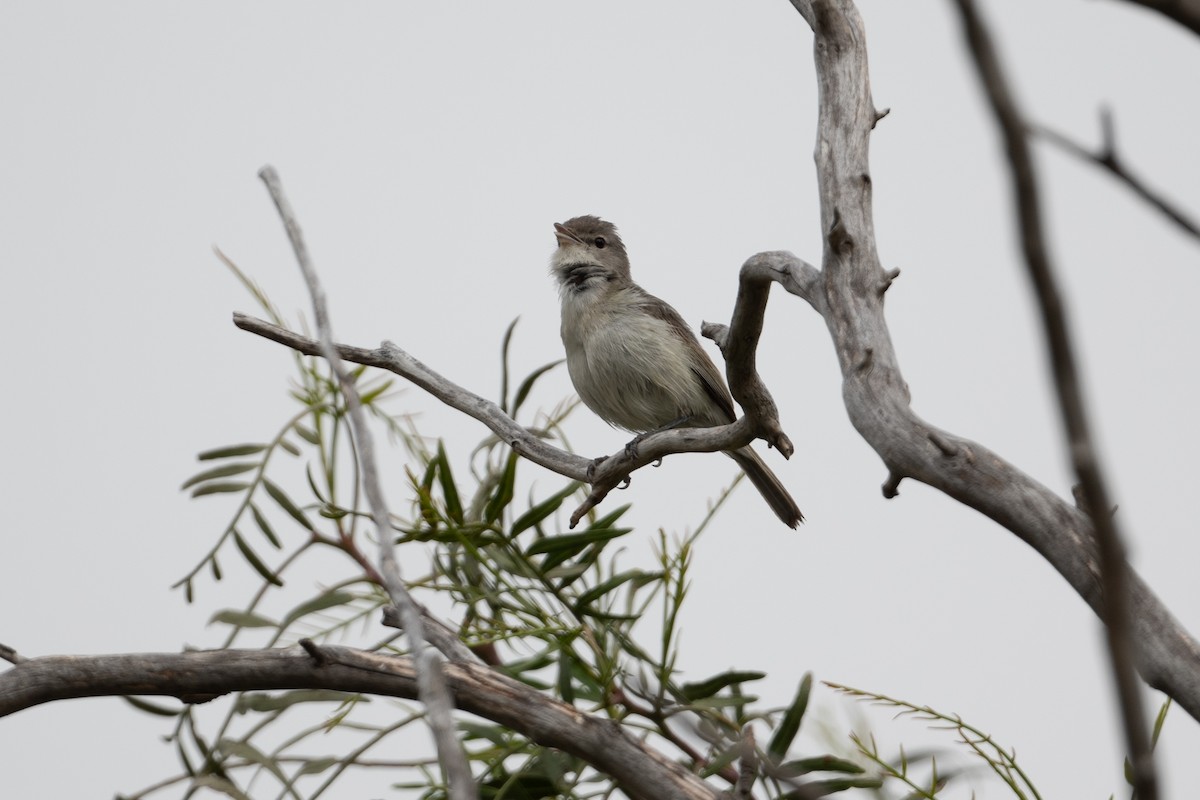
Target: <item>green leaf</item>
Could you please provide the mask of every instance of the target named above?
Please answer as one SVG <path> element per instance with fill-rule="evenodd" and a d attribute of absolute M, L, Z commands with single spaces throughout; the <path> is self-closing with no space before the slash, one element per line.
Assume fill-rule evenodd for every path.
<path fill-rule="evenodd" d="M 835 779 L 806 782 L 801 789 L 797 789 L 779 796 L 779 800 L 805 800 L 855 788 L 872 789 L 879 789 L 884 781 L 879 777 L 865 777 Z"/>
<path fill-rule="evenodd" d="M 484 521 L 488 523 L 495 522 L 502 515 L 505 508 L 511 503 L 514 493 L 515 475 L 518 459 L 516 452 L 510 452 L 505 468 L 494 495 L 489 500 L 485 508 Z"/>
<path fill-rule="evenodd" d="M 219 740 L 218 747 L 220 751 L 228 755 L 237 756 L 251 763 L 258 764 L 272 773 L 279 781 L 285 785 L 289 783 L 275 759 L 263 753 L 247 741 L 232 740 L 228 738 Z"/>
<path fill-rule="evenodd" d="M 1161 707 L 1156 717 L 1152 732 L 1151 748 L 1156 746 L 1169 710 L 1172 704 L 1172 699 L 1168 697 Z"/>
<path fill-rule="evenodd" d="M 256 504 L 251 503 L 250 508 L 255 521 L 258 527 L 275 549 L 281 549 L 282 545 L 279 539 L 271 527 L 268 521 Z"/>
<path fill-rule="evenodd" d="M 758 697 L 750 695 L 729 696 L 727 695 L 702 698 L 687 704 L 692 708 L 739 708 L 758 700 Z"/>
<path fill-rule="evenodd" d="M 173 709 L 158 705 L 137 697 L 129 696 L 122 696 L 121 699 L 138 709 L 144 712 L 160 716 L 171 717 L 176 717 L 183 713 L 184 708 Z"/>
<path fill-rule="evenodd" d="M 208 624 L 220 623 L 243 628 L 278 627 L 278 623 L 266 617 L 252 612 L 233 609 L 224 609 L 217 612 L 209 619 Z"/>
<path fill-rule="evenodd" d="M 794 777 L 816 771 L 841 772 L 855 774 L 860 774 L 864 772 L 864 768 L 855 762 L 829 755 L 794 760 L 786 762 L 777 769 L 782 777 Z"/>
<path fill-rule="evenodd" d="M 280 448 L 294 456 L 299 456 L 301 452 L 299 448 L 296 445 L 285 439 L 280 439 L 278 442 Z"/>
<path fill-rule="evenodd" d="M 522 514 L 512 525 L 510 531 L 510 536 L 515 537 L 526 530 L 536 525 L 554 513 L 561 505 L 564 500 L 578 489 L 581 484 L 573 480 L 566 487 Z"/>
<path fill-rule="evenodd" d="M 235 543 L 239 550 L 247 561 L 263 579 L 276 586 L 283 586 L 283 583 L 273 571 L 268 568 L 247 544 L 235 528 L 232 532 L 234 537 Z"/>
<path fill-rule="evenodd" d="M 363 407 L 370 406 L 372 402 L 379 398 L 383 394 L 390 389 L 394 382 L 389 379 L 386 379 L 376 387 L 371 389 L 360 395 L 360 402 Z"/>
<path fill-rule="evenodd" d="M 244 693 L 238 696 L 234 710 L 241 715 L 248 712 L 267 713 L 282 710 L 302 703 L 325 702 L 342 703 L 355 695 L 349 693 L 332 690 L 316 689 L 302 689 L 289 691 L 276 694 L 257 692 Z M 358 702 L 369 702 L 370 697 L 360 696 Z"/>
<path fill-rule="evenodd" d="M 313 527 L 304 514 L 283 491 L 269 479 L 264 477 L 263 485 L 268 494 L 275 500 L 278 505 L 305 529 L 311 531 Z"/>
<path fill-rule="evenodd" d="M 267 449 L 267 445 L 263 444 L 242 444 L 244 445 L 231 446 L 202 452 L 196 457 L 201 461 L 243 456 L 261 452 Z"/>
<path fill-rule="evenodd" d="M 440 485 L 446 505 L 447 514 L 452 520 L 460 525 L 463 523 L 464 517 L 459 495 L 444 447 L 443 442 L 439 440 L 437 454 L 437 472 Z"/>
<path fill-rule="evenodd" d="M 210 569 L 215 581 L 221 581 L 223 577 L 217 556 L 213 555 L 209 562 Z"/>
<path fill-rule="evenodd" d="M 321 444 L 320 438 L 315 430 L 297 422 L 292 428 L 300 437 L 311 445 L 318 446 Z"/>
<path fill-rule="evenodd" d="M 728 671 L 699 682 L 685 683 L 681 688 L 681 692 L 687 700 L 694 701 L 714 696 L 723 689 L 731 685 L 758 680 L 766 677 L 766 673 L 754 671 Z"/>
<path fill-rule="evenodd" d="M 566 359 L 560 359 L 555 361 L 548 363 L 537 369 L 526 377 L 518 389 L 514 398 L 512 410 L 510 416 L 515 418 L 520 408 L 530 392 L 537 379 L 550 370 L 562 363 Z"/>
<path fill-rule="evenodd" d="M 240 492 L 246 490 L 251 484 L 244 482 L 210 482 L 198 487 L 192 491 L 190 497 L 195 498 L 212 494 Z"/>
<path fill-rule="evenodd" d="M 540 539 L 532 543 L 525 551 L 527 556 L 545 553 L 550 554 L 559 554 L 566 552 L 566 559 L 583 550 L 587 545 L 598 542 L 606 542 L 624 535 L 630 532 L 632 528 L 598 528 L 575 534 L 568 534 Z"/>
<path fill-rule="evenodd" d="M 563 642 L 559 650 L 558 669 L 558 689 L 562 701 L 573 706 L 575 700 L 572 680 L 573 658 L 569 642 Z"/>
<path fill-rule="evenodd" d="M 237 463 L 221 465 L 197 474 L 188 479 L 180 488 L 185 490 L 199 483 L 218 478 L 228 477 L 250 471 L 258 468 L 259 464 L 255 462 L 237 462 Z"/>
<path fill-rule="evenodd" d="M 509 368 L 508 355 L 509 357 L 509 349 L 514 330 L 519 320 L 519 315 L 508 326 L 502 339 L 501 382 L 500 402 L 501 408 L 505 413 L 509 413 L 508 396 Z"/>
<path fill-rule="evenodd" d="M 287 613 L 282 621 L 281 627 L 286 627 L 298 619 L 312 613 L 334 607 L 345 605 L 357 599 L 354 594 L 338 589 L 331 589 L 300 604 Z"/>
<path fill-rule="evenodd" d="M 768 752 L 774 760 L 780 761 L 787 752 L 797 734 L 808 703 L 812 684 L 812 672 L 807 672 L 802 678 L 795 698 L 785 713 L 784 717 L 772 738 L 768 747 Z"/>
<path fill-rule="evenodd" d="M 236 800 L 252 800 L 229 780 L 216 774 L 195 775 L 191 782 L 191 787 L 202 787 L 212 789 Z"/>
<path fill-rule="evenodd" d="M 298 775 L 319 774 L 340 763 L 340 759 L 332 757 L 306 759 L 296 774 Z"/>
<path fill-rule="evenodd" d="M 707 778 L 718 773 L 738 759 L 742 750 L 740 742 L 720 753 L 706 764 L 700 775 L 701 778 Z"/>
<path fill-rule="evenodd" d="M 640 570 L 634 569 L 617 574 L 583 593 L 575 602 L 576 609 L 582 609 L 592 602 L 609 593 L 628 581 L 642 577 L 646 574 Z"/>

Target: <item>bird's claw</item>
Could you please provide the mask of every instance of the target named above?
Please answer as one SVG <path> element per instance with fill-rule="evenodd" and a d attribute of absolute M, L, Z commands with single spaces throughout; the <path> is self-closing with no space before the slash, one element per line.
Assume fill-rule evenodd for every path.
<path fill-rule="evenodd" d="M 593 483 L 596 469 L 599 465 L 608 459 L 608 456 L 599 456 L 590 462 L 586 470 L 587 483 Z"/>

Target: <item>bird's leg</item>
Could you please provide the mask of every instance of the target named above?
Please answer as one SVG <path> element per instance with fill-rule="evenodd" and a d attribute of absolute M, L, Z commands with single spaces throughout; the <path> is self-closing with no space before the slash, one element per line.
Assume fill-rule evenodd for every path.
<path fill-rule="evenodd" d="M 639 434 L 625 446 L 625 454 L 631 458 L 637 458 L 638 447 L 644 439 L 654 434 L 674 429 L 683 425 L 691 419 L 692 415 L 688 414 L 680 417 L 658 428 Z"/>

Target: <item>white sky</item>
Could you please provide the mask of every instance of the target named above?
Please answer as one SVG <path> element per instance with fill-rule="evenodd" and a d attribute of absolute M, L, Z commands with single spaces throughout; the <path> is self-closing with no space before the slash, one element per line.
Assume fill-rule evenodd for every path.
<path fill-rule="evenodd" d="M 810 31 L 785 0 L 749 2 L 471 3 L 6 3 L 0 14 L 0 251 L 8 263 L 0 320 L 9 355 L 0 497 L 8 514 L 1 571 L 0 640 L 26 654 L 162 651 L 217 642 L 204 619 L 245 594 L 245 572 L 201 590 L 196 608 L 166 588 L 202 555 L 230 512 L 222 500 L 190 501 L 178 489 L 203 448 L 264 437 L 289 413 L 286 351 L 233 328 L 229 312 L 255 308 L 210 251 L 215 243 L 243 266 L 291 318 L 309 306 L 280 225 L 255 171 L 267 162 L 278 167 L 326 283 L 339 339 L 368 347 L 387 337 L 467 388 L 494 397 L 500 334 L 520 314 L 513 361 L 519 375 L 560 355 L 556 294 L 547 273 L 553 221 L 596 212 L 621 226 L 638 280 L 693 322 L 728 319 L 741 261 L 758 250 L 787 248 L 818 264 L 821 245 L 812 159 L 816 112 Z M 802 301 L 776 293 L 759 358 L 797 452 L 789 464 L 766 454 L 810 519 L 797 534 L 786 531 L 745 487 L 699 544 L 682 659 L 694 679 L 731 667 L 768 669 L 763 704 L 786 704 L 802 671 L 957 713 L 1013 748 L 1045 797 L 1125 797 L 1100 628 L 1091 611 L 1039 557 L 1000 527 L 927 488 L 906 481 L 897 500 L 881 499 L 885 469 L 846 421 L 835 359 L 823 321 Z M 1010 216 L 998 149 L 948 2 L 863 0 L 876 106 L 892 108 L 872 140 L 878 243 L 886 266 L 904 270 L 888 297 L 889 322 L 917 412 L 936 425 L 979 440 L 1064 495 L 1071 484 Z M 1051 150 L 1039 150 L 1054 253 L 1061 269 L 1105 454 L 1136 566 L 1190 631 L 1200 631 L 1192 458 L 1199 438 L 1193 369 L 1200 273 L 1196 246 L 1098 172 Z M 1195 75 L 1200 74 L 1200 41 L 1124 2 L 988 2 L 1019 93 L 1033 119 L 1095 143 L 1098 107 L 1112 105 L 1124 156 L 1186 206 L 1200 211 Z M 39 707 L 0 721 L 6 792 L 13 797 L 93 797 L 134 790 L 175 770 L 163 723 L 106 698 Z M 726 458 L 691 456 L 639 474 L 623 497 L 645 543 L 660 525 L 678 532 L 700 519 L 704 501 L 735 474 Z M 1188 796 L 1198 726 L 1177 709 L 1165 729 L 1161 769 L 1172 796 Z M 484 435 L 481 426 L 439 409 L 414 388 L 402 400 L 462 455 Z M 612 453 L 626 438 L 581 410 L 567 426 L 581 453 Z M 918 723 L 877 719 L 881 745 L 951 743 Z M 549 375 L 533 400 L 548 408 L 572 391 L 564 370 Z M 822 691 L 819 708 L 847 717 L 838 702 Z M 1003 790 L 981 781 L 980 797 L 1005 797 Z"/>

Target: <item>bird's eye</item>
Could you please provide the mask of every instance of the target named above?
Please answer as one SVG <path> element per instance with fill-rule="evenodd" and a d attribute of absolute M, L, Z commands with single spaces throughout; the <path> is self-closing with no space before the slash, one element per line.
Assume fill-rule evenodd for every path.
<path fill-rule="evenodd" d="M 602 236 L 597 236 L 593 241 L 594 246 L 599 249 L 603 249 L 607 244 L 606 239 Z"/>

